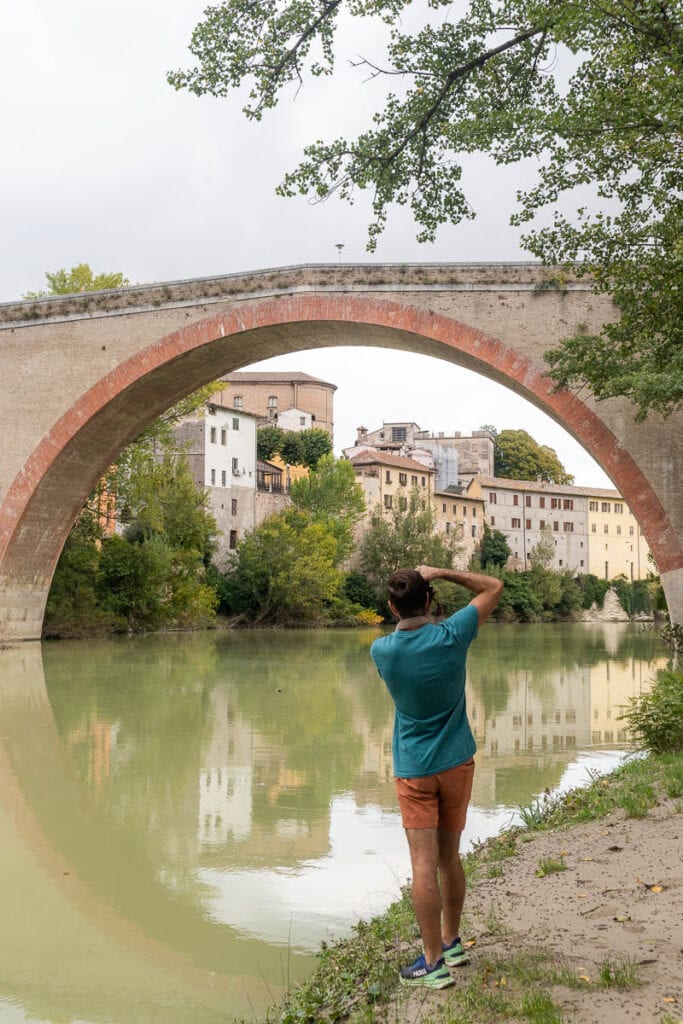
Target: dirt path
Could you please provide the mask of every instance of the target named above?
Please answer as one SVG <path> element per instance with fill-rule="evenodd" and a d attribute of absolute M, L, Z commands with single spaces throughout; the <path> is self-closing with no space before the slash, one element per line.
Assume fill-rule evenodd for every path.
<path fill-rule="evenodd" d="M 467 975 L 487 961 L 540 950 L 549 954 L 579 981 L 578 988 L 556 983 L 549 991 L 564 1020 L 578 1024 L 677 1024 L 683 1021 L 683 818 L 680 801 L 663 801 L 643 819 L 625 819 L 621 811 L 603 820 L 552 833 L 532 832 L 528 842 L 518 838 L 515 855 L 495 862 L 499 877 L 482 877 L 469 892 L 465 911 L 475 945 L 471 948 L 473 964 L 454 973 L 459 988 L 467 984 Z M 428 1003 L 414 991 L 400 1014 L 404 1024 L 412 1024 L 434 1017 L 452 1001 L 453 988 L 430 994 Z M 624 989 L 596 987 L 608 960 L 616 971 L 635 968 L 643 985 Z M 539 862 L 545 858 L 566 863 L 566 870 L 537 877 Z"/>

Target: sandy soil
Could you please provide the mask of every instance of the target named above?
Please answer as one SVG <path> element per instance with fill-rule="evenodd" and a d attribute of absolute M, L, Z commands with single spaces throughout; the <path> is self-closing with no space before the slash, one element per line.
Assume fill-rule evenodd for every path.
<path fill-rule="evenodd" d="M 477 945 L 471 949 L 474 961 L 490 956 L 507 956 L 516 951 L 541 949 L 550 952 L 576 975 L 595 981 L 605 960 L 634 962 L 644 986 L 627 990 L 557 987 L 550 993 L 563 1010 L 564 1019 L 579 1024 L 661 1024 L 662 1020 L 683 1022 L 683 819 L 679 802 L 664 801 L 644 819 L 625 819 L 620 812 L 604 820 L 555 833 L 532 833 L 532 841 L 518 842 L 516 855 L 500 862 L 504 875 L 480 880 L 468 893 L 465 913 Z M 427 1009 L 423 993 L 411 993 L 412 1010 L 405 1006 L 404 1021 L 424 1019 Z M 568 870 L 539 877 L 535 875 L 540 859 L 563 857 Z M 446 1004 L 452 989 L 430 994 L 430 1001 Z M 457 981 L 471 969 L 466 967 L 454 972 Z"/>

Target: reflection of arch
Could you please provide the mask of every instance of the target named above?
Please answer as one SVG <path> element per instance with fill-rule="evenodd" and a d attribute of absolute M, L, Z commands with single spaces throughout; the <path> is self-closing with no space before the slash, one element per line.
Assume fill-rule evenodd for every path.
<path fill-rule="evenodd" d="M 132 1019 L 161 1007 L 158 1019 L 183 1024 L 202 1009 L 201 1020 L 223 1022 L 228 1008 L 248 1013 L 256 992 L 263 991 L 264 1008 L 279 990 L 283 977 L 282 955 L 255 940 L 234 938 L 230 928 L 209 921 L 195 908 L 176 900 L 164 888 L 147 861 L 126 847 L 85 802 L 68 769 L 45 686 L 40 645 L 34 643 L 0 653 L 0 717 L 4 723 L 0 743 L 0 817 L 9 823 L 2 842 L 13 876 L 30 883 L 20 889 L 20 901 L 4 901 L 3 931 L 7 942 L 25 949 L 38 936 L 38 944 L 56 949 L 49 968 L 27 979 L 24 963 L 14 977 L 9 955 L 3 959 L 4 995 L 13 995 L 42 1019 L 62 1018 L 64 992 L 78 993 L 68 1016 L 98 1019 Z M 76 952 L 97 948 L 98 956 L 111 958 L 104 977 L 89 977 Z M 124 901 L 115 897 L 115 878 L 124 857 L 129 880 Z M 126 1001 L 138 999 L 137 1012 Z"/>
<path fill-rule="evenodd" d="M 21 621 L 18 635 L 33 637 L 39 633 L 45 598 L 55 564 L 69 528 L 97 478 L 118 453 L 156 415 L 185 394 L 218 375 L 267 356 L 308 348 L 348 344 L 402 348 L 454 361 L 504 384 L 538 405 L 573 434 L 600 463 L 626 498 L 643 528 L 661 573 L 683 573 L 683 546 L 669 515 L 645 473 L 604 419 L 573 393 L 553 393 L 542 364 L 524 352 L 522 346 L 514 347 L 449 316 L 365 293 L 339 294 L 308 293 L 250 301 L 170 333 L 124 361 L 83 394 L 57 422 L 32 453 L 10 487 L 0 511 L 0 563 L 9 611 L 4 616 Z"/>

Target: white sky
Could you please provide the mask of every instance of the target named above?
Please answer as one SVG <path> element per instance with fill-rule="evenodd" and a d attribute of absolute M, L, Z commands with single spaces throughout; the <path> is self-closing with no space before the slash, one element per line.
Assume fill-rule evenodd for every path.
<path fill-rule="evenodd" d="M 464 179 L 478 218 L 461 226 L 442 229 L 435 245 L 418 245 L 408 213 L 398 209 L 374 256 L 366 254 L 367 201 L 361 196 L 352 208 L 335 200 L 319 205 L 277 198 L 273 191 L 284 173 L 295 166 L 304 143 L 364 128 L 385 84 L 363 82 L 364 73 L 350 69 L 344 57 L 378 56 L 377 35 L 352 25 L 339 42 L 341 81 L 318 80 L 255 124 L 243 119 L 239 95 L 223 101 L 175 92 L 165 81 L 165 71 L 194 63 L 186 47 L 205 6 L 203 0 L 119 0 L 114 6 L 97 0 L 25 0 L 0 6 L 0 109 L 3 133 L 0 167 L 0 302 L 44 286 L 44 272 L 87 261 L 95 272 L 120 269 L 134 282 L 166 281 L 302 263 L 338 261 L 337 243 L 343 244 L 343 261 L 490 261 L 528 259 L 508 221 L 516 189 L 533 179 L 533 168 L 523 165 L 503 169 L 482 158 L 469 159 Z M 522 427 L 553 448 L 580 485 L 610 486 L 602 470 L 559 426 L 510 391 L 459 368 L 415 355 L 362 350 L 363 383 L 358 380 L 360 350 L 354 349 L 352 361 L 344 350 L 315 351 L 258 364 L 306 371 L 335 383 L 336 448 L 352 444 L 359 423 L 373 429 L 383 420 L 414 419 L 423 429 L 467 432 L 489 422 L 501 429 Z"/>

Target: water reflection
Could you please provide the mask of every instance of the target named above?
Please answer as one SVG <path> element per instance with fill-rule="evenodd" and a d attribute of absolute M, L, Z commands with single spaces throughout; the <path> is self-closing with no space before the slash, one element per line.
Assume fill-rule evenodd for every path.
<path fill-rule="evenodd" d="M 44 1020 L 221 1021 L 261 1011 L 287 983 L 305 975 L 319 940 L 386 906 L 408 871 L 391 776 L 391 706 L 368 655 L 372 632 L 298 632 L 218 633 L 28 646 L 0 653 L 0 886 L 4 923 L 0 934 L 0 1022 Z M 500 626 L 483 631 L 472 652 L 469 705 L 480 752 L 467 839 L 472 841 L 498 830 L 518 803 L 571 779 L 596 746 L 623 747 L 627 740 L 617 709 L 644 686 L 666 657 L 654 633 L 625 626 Z"/>

